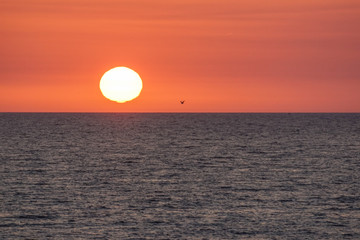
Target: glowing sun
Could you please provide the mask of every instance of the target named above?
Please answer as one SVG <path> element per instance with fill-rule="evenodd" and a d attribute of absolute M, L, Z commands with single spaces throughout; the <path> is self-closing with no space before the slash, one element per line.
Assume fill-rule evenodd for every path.
<path fill-rule="evenodd" d="M 143 87 L 141 78 L 136 72 L 126 67 L 115 67 L 106 72 L 102 77 L 100 81 L 100 89 L 103 95 L 107 98 L 118 103 L 122 103 L 133 100 L 134 98 L 138 97 Z"/>

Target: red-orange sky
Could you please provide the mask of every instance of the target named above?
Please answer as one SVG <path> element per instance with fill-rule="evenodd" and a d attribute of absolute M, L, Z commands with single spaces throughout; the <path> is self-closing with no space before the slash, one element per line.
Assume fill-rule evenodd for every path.
<path fill-rule="evenodd" d="M 0 112 L 32 111 L 69 112 L 360 112 L 360 0 L 204 0 L 52 0 L 0 0 Z M 99 89 L 99 81 L 104 72 L 116 66 L 125 66 L 137 71 L 142 78 L 144 87 L 139 97 L 133 101 L 123 104 L 110 101 L 103 97 Z M 182 99 L 187 100 L 183 106 L 178 101 Z"/>

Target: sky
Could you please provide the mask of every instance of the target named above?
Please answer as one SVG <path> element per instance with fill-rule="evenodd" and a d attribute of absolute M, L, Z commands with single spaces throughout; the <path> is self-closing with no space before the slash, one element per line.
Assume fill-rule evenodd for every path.
<path fill-rule="evenodd" d="M 352 0 L 180 0 L 0 0 L 0 112 L 7 112 L 360 112 L 360 1 Z M 139 97 L 127 103 L 116 103 L 105 98 L 99 88 L 100 77 L 110 69 L 118 66 L 126 66 L 137 72 L 143 80 L 143 89 Z M 185 104 L 180 104 L 178 100 L 185 100 Z"/>

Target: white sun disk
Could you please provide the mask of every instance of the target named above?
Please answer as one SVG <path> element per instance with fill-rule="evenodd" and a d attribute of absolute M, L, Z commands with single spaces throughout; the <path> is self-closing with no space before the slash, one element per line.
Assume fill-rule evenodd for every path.
<path fill-rule="evenodd" d="M 139 96 L 143 86 L 142 81 L 139 75 L 134 71 L 126 67 L 118 67 L 111 69 L 105 73 L 102 77 L 100 81 L 100 89 L 103 95 L 110 100 L 115 101 L 119 103 L 123 103 L 131 100 Z"/>

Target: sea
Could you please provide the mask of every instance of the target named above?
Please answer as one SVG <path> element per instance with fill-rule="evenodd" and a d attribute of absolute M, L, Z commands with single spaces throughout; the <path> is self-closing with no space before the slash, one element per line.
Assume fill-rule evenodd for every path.
<path fill-rule="evenodd" d="M 360 239 L 360 114 L 311 113 L 112 113 L 0 113 L 0 239 Z"/>

